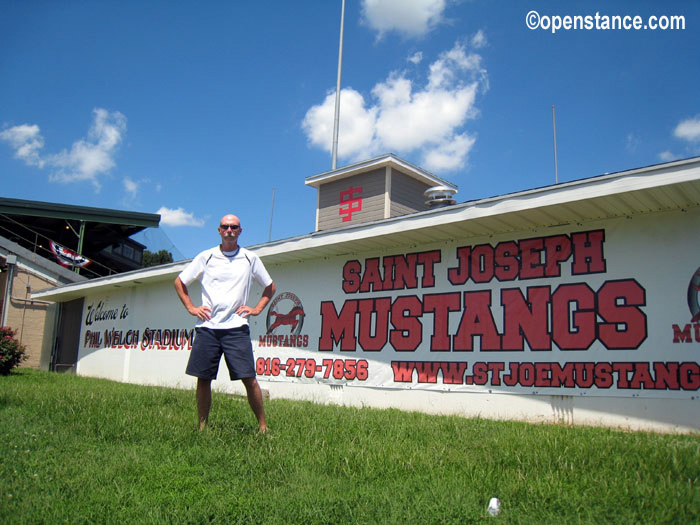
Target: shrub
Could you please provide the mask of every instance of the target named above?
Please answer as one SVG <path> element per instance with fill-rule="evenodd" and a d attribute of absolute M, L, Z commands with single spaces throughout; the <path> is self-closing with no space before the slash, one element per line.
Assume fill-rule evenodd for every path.
<path fill-rule="evenodd" d="M 15 332 L 11 327 L 4 326 L 0 328 L 0 375 L 8 375 L 12 369 L 19 365 L 20 362 L 27 359 L 25 346 L 20 344 L 15 337 Z"/>

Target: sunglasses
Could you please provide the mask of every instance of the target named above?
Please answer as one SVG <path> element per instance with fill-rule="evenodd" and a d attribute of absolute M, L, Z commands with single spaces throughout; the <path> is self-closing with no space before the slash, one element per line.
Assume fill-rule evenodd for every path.
<path fill-rule="evenodd" d="M 230 225 L 220 224 L 220 226 L 219 227 L 224 230 L 230 229 L 233 230 L 237 230 L 241 227 L 238 225 Z"/>

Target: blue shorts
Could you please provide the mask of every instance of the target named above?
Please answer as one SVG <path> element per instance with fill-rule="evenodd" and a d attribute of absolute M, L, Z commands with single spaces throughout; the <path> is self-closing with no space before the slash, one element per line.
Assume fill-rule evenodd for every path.
<path fill-rule="evenodd" d="M 240 327 L 231 329 L 214 329 L 202 327 L 196 328 L 196 334 L 186 370 L 186 374 L 200 378 L 214 380 L 217 376 L 220 360 L 223 353 L 229 371 L 230 379 L 235 380 L 248 378 L 256 376 L 249 325 L 245 325 Z"/>

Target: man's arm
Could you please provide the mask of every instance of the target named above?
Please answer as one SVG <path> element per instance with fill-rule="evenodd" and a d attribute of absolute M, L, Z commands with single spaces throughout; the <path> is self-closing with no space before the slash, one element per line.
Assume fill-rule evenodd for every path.
<path fill-rule="evenodd" d="M 255 316 L 259 315 L 265 308 L 276 292 L 276 286 L 272 281 L 264 290 L 260 299 L 254 308 L 244 305 L 237 309 L 236 313 L 242 317 Z"/>
<path fill-rule="evenodd" d="M 178 276 L 174 282 L 174 286 L 179 298 L 187 310 L 190 314 L 197 317 L 202 321 L 208 321 L 211 317 L 211 309 L 206 306 L 194 306 L 189 295 L 187 287 Z"/>

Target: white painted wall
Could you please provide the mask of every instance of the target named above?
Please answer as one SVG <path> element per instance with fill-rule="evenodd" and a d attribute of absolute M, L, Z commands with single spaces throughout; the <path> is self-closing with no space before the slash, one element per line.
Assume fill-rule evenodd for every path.
<path fill-rule="evenodd" d="M 386 252 L 355 253 L 348 256 L 267 266 L 277 285 L 279 299 L 270 308 L 281 314 L 290 313 L 295 306 L 303 307 L 304 317 L 289 317 L 298 325 L 282 324 L 271 332 L 277 344 L 259 344 L 276 318 L 266 312 L 250 321 L 257 360 L 314 360 L 316 368 L 299 377 L 287 377 L 285 369 L 272 374 L 268 365 L 258 379 L 271 396 L 347 405 L 424 411 L 430 413 L 554 423 L 567 423 L 677 432 L 700 431 L 700 396 L 695 373 L 700 355 L 700 341 L 695 340 L 689 307 L 689 286 L 700 264 L 700 243 L 696 242 L 700 213 L 678 211 L 615 219 L 538 230 L 525 235 L 475 238 L 436 245 L 407 246 Z M 498 333 L 504 332 L 504 306 L 500 304 L 501 290 L 517 288 L 526 296 L 528 288 L 549 287 L 552 294 L 562 286 L 585 285 L 596 292 L 607 283 L 634 281 L 644 292 L 644 304 L 628 308 L 645 317 L 645 339 L 634 349 L 608 349 L 598 337 L 589 348 L 563 351 L 554 343 L 548 351 L 532 351 L 526 344 L 522 351 L 483 351 L 476 336 L 473 351 L 431 352 L 434 313 L 421 312 L 421 343 L 415 351 L 396 351 L 390 342 L 379 351 L 366 352 L 358 343 L 352 351 L 318 350 L 327 318 L 322 317 L 322 304 L 332 302 L 336 312 L 356 300 L 373 298 L 394 301 L 400 297 L 415 296 L 423 303 L 428 295 L 491 291 L 491 311 Z M 195 321 L 182 307 L 169 281 L 106 292 L 93 291 L 86 297 L 77 374 L 135 383 L 192 388 L 195 380 L 183 374 L 189 353 L 187 345 L 161 349 L 143 345 L 146 330 L 191 330 Z M 572 273 L 573 256 L 560 264 L 560 276 L 479 283 L 469 281 L 457 286 L 448 282 L 449 269 L 458 266 L 457 249 L 463 247 L 564 235 L 603 229 L 605 271 L 580 276 Z M 410 383 L 396 381 L 391 361 L 467 362 L 466 377 L 472 376 L 474 362 L 503 362 L 507 372 L 511 363 L 642 363 L 650 369 L 651 376 L 631 371 L 626 380 L 639 383 L 636 388 L 627 388 L 618 373 L 611 388 L 511 386 L 492 384 L 445 384 L 440 373 L 434 383 L 421 383 L 414 372 Z M 348 261 L 358 260 L 365 269 L 367 259 L 420 252 L 439 250 L 440 262 L 434 265 L 434 283 L 412 289 L 346 292 L 343 288 L 343 269 Z M 327 360 L 368 360 L 367 380 L 324 378 Z M 682 388 L 664 388 L 654 373 L 654 363 L 688 364 Z M 140 338 L 135 348 L 107 347 L 105 331 L 126 333 L 138 330 Z M 230 393 L 243 393 L 242 384 L 229 382 L 226 368 L 222 364 L 215 390 Z M 448 332 L 455 337 L 466 310 L 463 304 L 458 311 L 449 313 Z M 681 328 L 691 324 L 691 341 L 674 343 L 674 324 Z M 300 346 L 279 346 L 291 334 Z M 572 305 L 571 319 L 580 314 L 580 306 Z M 256 302 L 260 289 L 251 293 L 251 303 Z M 197 298 L 199 289 L 193 285 L 190 293 Z M 94 315 L 100 302 L 102 315 Z M 628 328 L 621 324 L 618 328 L 623 334 Z M 597 324 L 605 322 L 598 313 Z"/>

